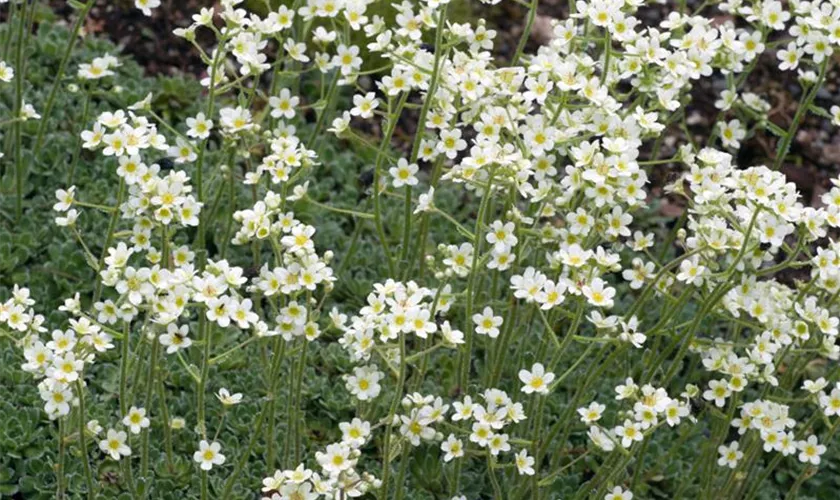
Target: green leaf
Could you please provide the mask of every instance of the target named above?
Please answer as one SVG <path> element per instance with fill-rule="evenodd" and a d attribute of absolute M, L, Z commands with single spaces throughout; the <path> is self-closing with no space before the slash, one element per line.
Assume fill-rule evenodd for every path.
<path fill-rule="evenodd" d="M 810 104 L 809 111 L 821 117 L 831 120 L 834 119 L 830 112 L 819 106 L 815 104 Z"/>

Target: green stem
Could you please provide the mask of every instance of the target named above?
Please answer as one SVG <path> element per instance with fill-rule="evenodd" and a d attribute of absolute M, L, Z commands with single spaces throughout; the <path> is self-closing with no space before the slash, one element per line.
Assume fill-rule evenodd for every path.
<path fill-rule="evenodd" d="M 278 396 L 279 384 L 280 379 L 279 374 L 285 354 L 286 346 L 286 342 L 282 337 L 278 336 L 274 344 L 272 351 L 272 364 L 270 369 L 269 388 L 268 424 L 265 437 L 267 446 L 266 459 L 267 469 L 275 469 L 276 446 L 275 433 L 275 424 L 276 420 L 275 416 L 276 402 Z"/>
<path fill-rule="evenodd" d="M 208 472 L 204 470 L 200 470 L 201 492 L 201 497 L 200 495 L 201 500 L 208 500 L 209 495 L 208 478 Z"/>
<path fill-rule="evenodd" d="M 290 419 L 294 418 L 293 422 L 294 434 L 294 464 L 300 463 L 301 459 L 301 426 L 303 419 L 301 407 L 301 395 L 303 384 L 304 372 L 306 365 L 306 361 L 309 343 L 309 341 L 304 339 L 299 363 L 295 380 L 295 391 L 294 398 L 295 404 L 293 414 L 290 414 Z"/>
<path fill-rule="evenodd" d="M 531 453 L 533 454 L 535 462 L 533 467 L 535 472 L 531 477 L 531 482 L 532 498 L 539 500 L 540 496 L 539 472 L 541 468 L 541 461 L 542 457 L 539 451 L 541 443 L 542 425 L 542 419 L 546 403 L 547 395 L 536 395 L 539 400 L 534 427 L 534 434 L 532 438 L 533 443 Z"/>
<path fill-rule="evenodd" d="M 26 17 L 28 1 L 24 1 L 20 6 L 15 65 L 15 97 L 14 116 L 20 119 L 23 109 L 23 84 L 26 72 L 24 60 Z M 22 156 L 23 152 L 22 143 L 22 120 L 16 120 L 13 125 L 13 131 L 15 146 L 15 185 L 16 189 L 15 208 L 15 221 L 20 224 L 22 216 L 23 184 L 24 168 Z"/>
<path fill-rule="evenodd" d="M 402 265 L 408 265 L 406 261 L 409 251 L 409 241 L 411 232 L 412 212 L 411 196 L 412 194 L 412 187 L 408 185 L 405 186 L 404 209 L 404 217 L 403 232 L 402 247 L 400 255 L 400 260 Z"/>
<path fill-rule="evenodd" d="M 61 59 L 44 109 L 43 109 L 41 121 L 36 140 L 34 151 L 40 151 L 42 146 L 49 120 L 61 82 L 63 77 L 73 49 L 75 45 L 84 22 L 89 12 L 96 0 L 88 0 L 82 7 L 76 20 L 71 30 L 70 36 Z"/>
<path fill-rule="evenodd" d="M 80 438 L 80 442 L 81 456 L 87 489 L 87 497 L 92 500 L 95 496 L 95 487 L 89 461 L 86 431 L 86 417 L 84 390 L 81 380 L 77 380 L 76 387 L 78 393 L 79 407 L 79 417 L 78 430 Z"/>
<path fill-rule="evenodd" d="M 146 383 L 146 392 L 144 402 L 145 407 L 150 413 L 153 392 L 155 384 L 156 371 L 158 360 L 159 349 L 160 343 L 157 338 L 151 340 L 152 344 Z M 141 461 L 141 475 L 147 483 L 149 481 L 148 473 L 149 463 L 149 446 L 151 425 L 143 431 Z"/>
<path fill-rule="evenodd" d="M 335 276 L 341 277 L 347 269 L 356 253 L 358 249 L 358 244 L 364 224 L 364 220 L 356 220 L 355 225 L 347 251 L 344 253 L 344 257 L 342 258 L 339 266 L 335 272 Z M 369 198 L 364 202 L 363 210 L 368 208 L 370 199 Z"/>
<path fill-rule="evenodd" d="M 448 5 L 442 5 L 439 10 L 435 35 L 435 44 L 433 69 L 429 85 L 417 123 L 417 128 L 412 146 L 409 163 L 416 163 L 419 153 L 420 146 L 425 128 L 426 118 L 431 107 L 438 86 L 441 60 L 443 55 L 442 41 L 447 10 Z M 402 250 L 400 259 L 405 262 L 409 255 L 409 243 L 412 222 L 411 203 L 411 187 L 407 185 L 405 196 L 405 207 Z M 406 268 L 411 269 L 410 265 L 406 262 Z"/>
<path fill-rule="evenodd" d="M 324 108 L 319 115 L 315 125 L 307 141 L 306 145 L 311 147 L 326 121 L 327 116 L 331 114 L 330 109 L 337 87 L 338 81 L 342 74 L 337 70 L 330 84 L 325 100 Z"/>
<path fill-rule="evenodd" d="M 170 418 L 165 396 L 165 386 L 162 377 L 158 377 L 157 387 L 163 427 L 166 458 L 167 470 L 172 473 L 173 469 L 173 459 L 174 455 L 172 441 L 172 434 L 170 424 Z"/>
<path fill-rule="evenodd" d="M 212 119 L 214 114 L 216 94 L 216 76 L 219 63 L 224 53 L 224 44 L 227 38 L 222 38 L 219 42 L 212 64 L 210 72 L 210 79 L 206 112 L 207 119 Z M 203 169 L 206 152 L 209 141 L 209 137 L 203 140 L 196 159 L 195 184 L 197 198 L 200 203 L 204 203 L 203 174 Z M 199 270 L 203 270 L 206 260 L 205 250 L 206 240 L 206 224 L 204 218 L 199 218 L 199 221 L 196 238 L 196 243 L 198 258 L 198 266 Z M 201 334 L 206 327 L 205 322 L 200 319 L 199 329 Z"/>
<path fill-rule="evenodd" d="M 407 489 L 405 483 L 405 478 L 409 462 L 410 462 L 410 448 L 406 445 L 401 455 L 400 462 L 400 466 L 398 474 L 398 478 L 396 484 L 396 500 L 403 500 L 405 492 Z"/>
<path fill-rule="evenodd" d="M 333 212 L 342 214 L 349 215 L 363 219 L 374 219 L 375 215 L 369 213 L 351 210 L 351 209 L 340 208 L 319 202 L 307 196 L 306 199 L 307 201 L 316 206 Z"/>
<path fill-rule="evenodd" d="M 472 317 L 474 305 L 474 290 L 477 273 L 478 263 L 481 254 L 482 242 L 481 231 L 493 191 L 493 174 L 491 173 L 488 181 L 475 223 L 473 256 L 466 294 L 465 325 L 465 339 L 464 348 L 461 354 L 459 377 L 459 386 L 465 394 L 468 390 L 468 385 L 474 329 Z"/>
<path fill-rule="evenodd" d="M 76 147 L 74 151 L 69 171 L 67 184 L 72 185 L 74 180 L 74 176 L 77 164 L 80 157 L 83 142 L 79 134 L 76 134 L 79 136 Z M 80 128 L 83 129 L 88 120 L 91 97 L 91 92 L 85 91 L 85 100 L 84 100 L 81 124 Z"/>
<path fill-rule="evenodd" d="M 605 57 L 604 66 L 601 77 L 601 85 L 607 84 L 607 81 L 610 69 L 612 47 L 611 46 L 611 38 L 609 29 L 604 29 L 604 49 Z"/>
<path fill-rule="evenodd" d="M 124 323 L 123 332 L 123 337 L 121 341 L 120 371 L 119 386 L 119 396 L 120 414 L 124 416 L 128 414 L 128 401 L 127 378 L 129 359 L 130 345 L 130 328 L 128 323 Z"/>
<path fill-rule="evenodd" d="M 818 78 L 797 108 L 793 119 L 780 145 L 779 145 L 773 165 L 773 170 L 778 170 L 781 166 L 787 154 L 792 141 L 795 136 L 802 119 L 809 109 L 816 95 L 821 88 L 826 76 L 831 59 L 831 57 L 826 57 L 820 66 Z"/>
<path fill-rule="evenodd" d="M 102 279 L 101 272 L 103 269 L 106 256 L 114 238 L 114 234 L 120 214 L 119 208 L 125 195 L 126 187 L 124 179 L 121 178 L 120 180 L 115 208 L 111 215 L 105 240 L 99 260 L 97 270 L 95 291 L 93 298 L 94 303 L 98 301 L 101 296 L 102 290 Z"/>
<path fill-rule="evenodd" d="M 745 496 L 740 498 L 751 499 L 757 496 L 760 486 L 772 473 L 784 457 L 781 453 L 777 453 L 767 466 L 763 472 L 752 485 Z M 800 429 L 796 434 L 796 439 L 801 439 L 807 431 L 818 419 L 820 415 L 816 412 Z M 840 426 L 840 420 L 831 427 L 826 439 L 822 441 L 827 444 L 829 443 Z M 744 487 L 748 486 L 745 481 Z"/>
<path fill-rule="evenodd" d="M 377 232 L 388 266 L 389 276 L 395 276 L 395 266 L 393 258 L 390 251 L 382 220 L 382 212 L 380 200 L 380 188 L 385 149 L 389 146 L 398 121 L 409 95 L 405 91 L 399 99 L 397 107 L 394 113 L 388 118 L 388 125 L 377 153 L 374 172 L 373 192 L 374 204 L 374 219 Z"/>
<path fill-rule="evenodd" d="M 128 373 L 128 366 L 130 359 L 130 325 L 126 322 L 123 327 L 123 337 L 121 341 L 120 369 L 119 386 L 119 398 L 120 414 L 124 416 L 128 414 L 129 400 L 129 394 L 127 385 Z M 124 473 L 129 491 L 134 492 L 133 474 L 130 459 L 131 458 L 127 457 L 122 460 L 124 469 Z"/>
<path fill-rule="evenodd" d="M 496 461 L 494 457 L 489 453 L 487 453 L 487 473 L 491 483 L 494 493 L 494 499 L 500 499 L 504 498 L 501 487 L 493 469 Z M 536 495 L 533 499 L 537 499 Z"/>
<path fill-rule="evenodd" d="M 516 66 L 524 50 L 531 33 L 532 28 L 535 20 L 539 1 L 537 0 L 532 0 L 530 6 L 524 30 L 520 38 L 515 52 L 511 62 L 511 66 Z"/>
<path fill-rule="evenodd" d="M 744 235 L 744 241 L 735 259 L 726 272 L 727 276 L 725 280 L 719 283 L 711 293 L 709 297 L 701 306 L 700 313 L 695 316 L 694 321 L 687 334 L 683 340 L 676 356 L 671 358 L 672 363 L 663 380 L 662 386 L 666 386 L 676 373 L 682 359 L 688 350 L 696 332 L 700 325 L 701 321 L 717 304 L 729 290 L 729 284 L 735 276 L 738 265 L 746 252 L 746 249 L 750 240 L 750 236 L 762 207 L 756 207 L 747 229 Z"/>
<path fill-rule="evenodd" d="M 208 322 L 204 339 L 203 337 L 204 346 L 201 365 L 201 369 L 197 392 L 198 431 L 203 439 L 207 439 L 206 419 L 205 396 L 206 385 L 209 375 L 211 343 L 213 324 Z M 204 318 L 205 312 L 202 307 L 198 313 Z"/>
<path fill-rule="evenodd" d="M 65 479 L 66 470 L 65 472 L 66 436 L 66 425 L 65 418 L 60 418 L 58 422 L 59 432 L 59 449 L 56 469 L 57 485 L 57 489 L 56 496 L 57 500 L 64 500 L 65 496 Z"/>
<path fill-rule="evenodd" d="M 398 379 L 385 424 L 387 428 L 383 448 L 383 453 L 382 486 L 380 492 L 380 500 L 388 498 L 390 466 L 390 460 L 391 452 L 390 447 L 392 436 L 393 422 L 399 403 L 402 398 L 402 389 L 405 382 L 406 374 L 406 341 L 404 333 L 400 333 L 400 363 Z M 401 487 L 397 485 L 398 491 Z"/>

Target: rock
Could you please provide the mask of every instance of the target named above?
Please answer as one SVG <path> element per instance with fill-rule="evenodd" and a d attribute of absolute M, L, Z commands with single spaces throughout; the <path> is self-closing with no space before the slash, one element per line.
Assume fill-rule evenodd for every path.
<path fill-rule="evenodd" d="M 543 15 L 537 15 L 532 26 L 531 37 L 532 40 L 541 45 L 548 44 L 553 38 L 552 17 Z"/>

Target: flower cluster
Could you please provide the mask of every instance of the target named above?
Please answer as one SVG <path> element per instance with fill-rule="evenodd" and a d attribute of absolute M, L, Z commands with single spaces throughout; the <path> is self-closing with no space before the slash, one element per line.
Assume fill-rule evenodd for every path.
<path fill-rule="evenodd" d="M 577 495 L 629 500 L 634 494 L 618 485 L 632 461 L 637 484 L 656 428 L 682 425 L 705 435 L 700 461 L 704 492 L 756 493 L 761 480 L 743 480 L 761 452 L 776 454 L 768 470 L 789 454 L 816 466 L 840 423 L 840 373 L 829 363 L 822 378 L 803 381 L 808 366 L 839 360 L 840 246 L 830 238 L 840 226 L 840 178 L 814 208 L 803 203 L 795 185 L 778 170 L 807 111 L 840 123 L 840 107 L 827 111 L 813 103 L 840 39 L 840 8 L 829 2 L 713 2 L 727 16 L 716 21 L 680 8 L 653 25 L 642 21 L 641 1 L 577 0 L 568 19 L 552 21 L 551 39 L 531 53 L 524 51 L 537 3 L 519 46 L 504 59 L 494 52 L 497 33 L 486 24 L 448 21 L 448 0 L 392 3 L 394 22 L 368 11 L 371 0 L 310 0 L 256 14 L 235 0 L 202 10 L 174 34 L 194 44 L 206 66 L 207 106 L 180 124 L 168 124 L 152 110 L 152 95 L 125 110 L 103 113 L 80 135 L 84 146 L 113 162 L 120 185 L 114 207 L 88 202 L 77 185 L 56 192 L 56 223 L 74 234 L 98 277 L 93 300 L 74 297 L 63 306 L 69 325 L 40 340 L 47 329 L 23 287 L 0 307 L 0 322 L 19 335 L 27 371 L 35 374 L 50 419 L 65 417 L 84 402 L 84 372 L 98 355 L 119 345 L 124 364 L 131 344 L 148 350 L 151 388 L 161 347 L 196 382 L 197 408 L 195 455 L 207 497 L 206 473 L 226 462 L 219 443 L 207 433 L 204 393 L 212 382 L 209 367 L 257 342 L 269 384 L 258 422 L 268 422 L 266 471 L 277 469 L 272 433 L 285 351 L 293 352 L 286 444 L 302 440 L 301 396 L 308 351 L 338 339 L 353 414 L 337 424 L 342 438 L 315 443 L 309 456 L 287 460 L 262 484 L 266 500 L 358 497 L 370 492 L 390 499 L 391 461 L 399 457 L 402 478 L 417 447 L 440 448 L 441 468 L 454 461 L 454 496 L 463 470 L 482 462 L 496 498 L 513 492 L 496 477 L 506 473 L 522 496 L 537 496 L 566 469 L 559 462 L 571 442 L 601 462 Z M 382 264 L 370 293 L 346 316 L 347 304 L 329 302 L 337 280 L 331 250 L 316 251 L 317 223 L 305 208 L 353 217 L 359 225 L 341 265 L 352 264 L 364 223 L 372 223 Z M 320 173 L 324 132 L 371 154 L 372 182 L 359 211 L 316 200 L 307 177 Z M 771 103 L 742 87 L 763 52 L 775 47 L 780 70 L 798 70 L 804 99 L 788 131 L 768 119 Z M 685 122 L 685 106 L 697 81 L 724 74 L 711 138 L 697 147 Z M 114 459 L 131 455 L 129 433 L 147 435 L 157 415 L 120 398 L 121 430 L 109 429 L 99 448 Z M 652 169 L 665 164 L 679 168 L 663 191 L 683 210 L 667 237 L 650 218 Z M 765 129 L 780 137 L 774 165 L 738 166 L 735 153 L 754 131 Z M 106 212 L 112 219 L 100 258 L 93 254 L 77 221 L 81 207 Z M 78 77 L 90 80 L 111 76 L 120 62 L 106 54 L 78 67 Z M 407 109 L 417 118 L 407 151 L 394 151 L 391 141 Z M 621 381 L 610 409 L 591 393 L 605 375 Z M 663 146 L 665 131 L 680 120 L 687 135 L 682 143 Z M 202 346 L 201 367 L 187 363 L 182 351 Z M 243 398 L 221 387 L 218 398 L 225 409 Z M 444 193 L 465 200 L 468 210 L 447 210 Z M 796 267 L 806 279 L 798 283 L 779 274 Z M 14 79 L 12 68 L 0 61 L 0 82 Z M 146 16 L 160 1 L 135 1 Z M 214 331 L 225 331 L 224 346 L 212 345 Z M 713 470 L 716 454 L 718 466 L 733 469 L 717 479 Z M 369 142 L 369 130 L 381 132 L 380 145 Z M 228 494 L 245 461 L 224 486 Z M 509 392 L 523 393 L 528 402 L 515 402 Z M 157 128 L 177 136 L 171 143 Z"/>
<path fill-rule="evenodd" d="M 633 402 L 632 410 L 626 412 L 628 417 L 612 429 L 605 429 L 598 423 L 602 418 L 607 405 L 594 402 L 577 410 L 581 422 L 589 426 L 588 436 L 597 447 L 606 451 L 611 451 L 619 444 L 624 448 L 629 448 L 637 442 L 641 442 L 663 424 L 673 427 L 679 424 L 684 418 L 694 423 L 695 419 L 690 414 L 690 392 L 684 392 L 682 400 L 670 398 L 665 389 L 647 384 L 640 386 L 636 384 L 632 378 L 628 378 L 624 383 L 617 386 L 615 400 Z"/>

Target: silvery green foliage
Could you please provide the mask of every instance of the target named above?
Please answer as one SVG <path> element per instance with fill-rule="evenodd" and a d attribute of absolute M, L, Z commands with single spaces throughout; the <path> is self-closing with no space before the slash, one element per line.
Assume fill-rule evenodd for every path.
<path fill-rule="evenodd" d="M 256 14 L 229 0 L 218 11 L 203 9 L 174 34 L 194 44 L 207 66 L 203 110 L 174 124 L 157 112 L 154 91 L 135 102 L 90 116 L 79 135 L 81 147 L 107 159 L 118 180 L 112 206 L 89 201 L 81 184 L 56 190 L 55 223 L 73 235 L 97 278 L 92 297 L 71 296 L 60 308 L 63 320 L 47 321 L 27 287 L 16 287 L 0 308 L 0 323 L 20 347 L 49 418 L 60 421 L 60 439 L 77 432 L 89 496 L 97 488 L 85 446 L 98 447 L 96 462 L 120 461 L 123 487 L 137 493 L 156 474 L 149 466 L 151 425 L 161 426 L 167 460 L 172 462 L 172 431 L 186 430 L 202 497 L 229 498 L 246 466 L 265 470 L 262 486 L 246 485 L 267 499 L 377 496 L 402 498 L 425 479 L 415 466 L 434 454 L 432 469 L 447 482 L 437 496 L 554 497 L 561 482 L 566 496 L 625 499 L 650 488 L 641 470 L 667 467 L 648 448 L 695 457 L 672 494 L 754 496 L 775 467 L 789 455 L 806 465 L 794 482 L 794 492 L 813 473 L 839 425 L 838 251 L 829 233 L 840 225 L 840 186 L 824 194 L 820 208 L 803 205 L 795 185 L 778 172 L 805 112 L 812 111 L 837 123 L 840 109 L 813 105 L 839 39 L 833 3 L 713 2 L 728 18 L 712 24 L 707 12 L 672 11 L 659 25 L 647 26 L 635 16 L 645 2 L 576 1 L 568 18 L 553 20 L 553 39 L 531 52 L 524 50 L 538 5 L 531 2 L 522 41 L 508 59 L 494 58 L 496 32 L 483 22 L 450 22 L 446 0 L 392 4 L 393 23 L 372 12 L 367 0 L 317 0 Z M 659 158 L 661 135 L 683 110 L 693 83 L 722 74 L 728 84 L 716 104 L 722 116 L 707 145 L 679 144 L 673 157 Z M 373 175 L 357 206 L 321 200 L 311 189 L 328 163 L 322 147 L 325 140 L 343 140 L 368 153 Z M 769 44 L 776 44 L 780 71 L 797 71 L 803 86 L 802 102 L 788 130 L 767 121 L 768 102 L 741 87 Z M 304 385 L 320 367 L 306 357 L 338 355 L 342 372 L 332 379 L 353 414 L 329 420 L 335 440 L 308 440 Z M 685 214 L 668 236 L 649 231 L 649 168 L 666 164 L 680 167 L 667 192 L 685 204 Z M 86 421 L 85 388 L 103 357 L 119 359 L 119 396 L 110 405 L 108 421 Z M 267 380 L 265 397 L 231 392 L 214 381 L 212 367 L 242 353 Z M 737 166 L 733 155 L 755 126 L 780 136 L 774 165 Z M 196 415 L 166 422 L 167 395 L 161 365 L 189 380 Z M 223 420 L 248 398 L 256 403 L 250 435 L 230 452 Z M 319 242 L 319 218 L 301 216 L 309 211 L 357 221 L 349 244 Z M 86 82 L 113 79 L 120 59 L 105 53 L 78 65 L 76 77 Z M 342 272 L 359 258 L 378 278 L 338 297 Z M 391 148 L 401 116 L 417 128 L 406 153 Z M 81 234 L 79 221 L 100 216 L 111 220 L 102 234 Z M 379 259 L 372 263 L 356 243 L 365 222 L 373 235 L 364 247 Z M 282 458 L 277 457 L 275 424 L 286 421 Z M 566 470 L 584 458 L 593 470 L 588 478 Z M 779 279 L 781 270 L 804 270 L 802 283 Z M 37 120 L 39 112 L 21 101 L 19 120 Z M 446 193 L 472 203 L 470 212 L 453 209 Z M 299 79 L 313 73 L 317 97 L 306 94 Z M 486 488 L 470 485 L 464 478 L 483 470 Z M 0 62 L 0 82 L 15 79 L 13 67 Z M 683 441 L 705 432 L 696 454 Z M 250 456 L 259 441 L 266 447 L 263 462 Z M 149 15 L 158 2 L 138 0 L 137 7 Z M 207 416 L 214 389 L 222 410 Z M 144 405 L 158 384 L 157 408 Z M 66 493 L 59 466 L 58 495 Z"/>

